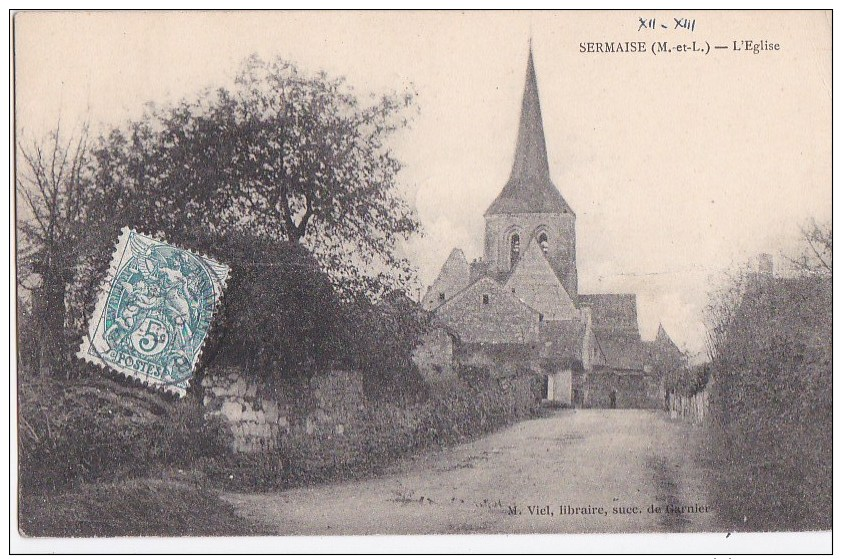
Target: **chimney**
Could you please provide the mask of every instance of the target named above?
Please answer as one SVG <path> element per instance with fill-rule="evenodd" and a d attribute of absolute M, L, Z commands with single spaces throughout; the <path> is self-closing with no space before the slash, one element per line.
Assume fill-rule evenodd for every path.
<path fill-rule="evenodd" d="M 765 277 L 772 277 L 774 270 L 773 259 L 772 255 L 766 253 L 762 253 L 757 256 L 758 266 L 758 275 Z"/>

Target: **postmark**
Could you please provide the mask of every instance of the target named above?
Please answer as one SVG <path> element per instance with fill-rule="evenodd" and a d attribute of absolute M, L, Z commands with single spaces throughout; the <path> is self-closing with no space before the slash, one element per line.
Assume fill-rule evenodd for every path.
<path fill-rule="evenodd" d="M 95 311 L 90 320 L 88 332 L 76 356 L 89 362 L 110 368 L 129 377 L 137 378 L 147 384 L 184 396 L 196 366 L 229 274 L 228 266 L 124 227 L 116 247 L 108 274 L 100 289 Z"/>

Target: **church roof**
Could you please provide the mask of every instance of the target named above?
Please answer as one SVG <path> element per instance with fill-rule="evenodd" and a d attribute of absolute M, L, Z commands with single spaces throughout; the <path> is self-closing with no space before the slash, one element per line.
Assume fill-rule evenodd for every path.
<path fill-rule="evenodd" d="M 637 316 L 636 294 L 579 294 L 579 305 L 589 307 L 592 313 L 593 327 L 595 331 L 617 331 L 639 336 L 639 332 Z"/>
<path fill-rule="evenodd" d="M 678 348 L 666 331 L 661 323 L 659 323 L 658 330 L 656 335 L 655 342 L 666 347 L 673 347 Z"/>
<path fill-rule="evenodd" d="M 441 269 L 435 281 L 428 289 L 422 301 L 422 307 L 426 310 L 432 310 L 440 305 L 446 300 L 452 297 L 471 283 L 470 272 L 470 267 L 462 250 L 457 248 L 451 252 Z"/>
<path fill-rule="evenodd" d="M 551 180 L 532 50 L 530 45 L 527 68 L 515 154 L 510 178 L 501 192 L 486 211 L 485 215 L 516 213 L 574 213 Z"/>
<path fill-rule="evenodd" d="M 638 337 L 617 332 L 603 332 L 596 335 L 600 349 L 605 357 L 607 366 L 618 369 L 637 370 L 644 370 L 651 360 L 649 346 Z"/>
<path fill-rule="evenodd" d="M 659 324 L 657 335 L 653 341 L 648 342 L 653 363 L 657 363 L 671 367 L 679 367 L 685 363 L 685 357 L 679 347 L 675 344 L 661 324 Z"/>

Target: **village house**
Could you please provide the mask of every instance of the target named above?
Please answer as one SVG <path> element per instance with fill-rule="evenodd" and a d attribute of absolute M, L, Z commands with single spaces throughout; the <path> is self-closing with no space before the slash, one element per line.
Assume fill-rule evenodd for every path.
<path fill-rule="evenodd" d="M 454 249 L 420 303 L 458 344 L 451 354 L 463 364 L 487 367 L 493 375 L 536 374 L 543 376 L 545 400 L 583 407 L 662 407 L 664 402 L 662 370 L 651 367 L 661 349 L 676 347 L 661 326 L 655 342 L 642 341 L 638 326 L 635 294 L 579 294 L 576 252 L 576 214 L 553 183 L 550 174 L 533 54 L 530 46 L 514 159 L 509 180 L 485 213 L 484 257 L 469 263 L 461 249 Z M 447 338 L 437 332 L 438 343 Z"/>

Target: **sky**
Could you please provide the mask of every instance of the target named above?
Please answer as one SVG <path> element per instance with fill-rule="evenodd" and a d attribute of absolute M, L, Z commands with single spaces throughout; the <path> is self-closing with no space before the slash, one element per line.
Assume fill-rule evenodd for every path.
<path fill-rule="evenodd" d="M 764 251 L 777 255 L 794 247 L 800 227 L 808 218 L 831 219 L 831 22 L 825 12 L 690 12 L 686 11 L 560 12 L 241 12 L 21 13 L 14 18 L 16 125 L 19 138 L 41 137 L 60 120 L 65 128 L 88 117 L 96 128 L 139 116 L 145 102 L 170 103 L 206 87 L 229 84 L 241 61 L 252 53 L 292 60 L 304 70 L 345 77 L 358 93 L 401 91 L 410 84 L 418 93 L 419 115 L 393 141 L 394 153 L 403 161 L 402 190 L 417 212 L 426 234 L 400 247 L 428 286 L 454 246 L 463 249 L 470 260 L 482 255 L 485 210 L 503 187 L 511 169 L 529 41 L 531 36 L 552 178 L 576 214 L 579 284 L 581 293 L 637 293 L 641 334 L 651 340 L 660 322 L 677 343 L 694 354 L 704 350 L 703 310 L 708 296 L 728 270 Z M 744 40 L 777 42 L 780 50 L 650 53 L 653 41 L 713 47 Z M 646 53 L 581 53 L 580 42 L 646 41 Z M 695 20 L 694 30 L 674 29 L 674 17 Z M 640 18 L 656 21 L 656 28 L 639 30 Z"/>

